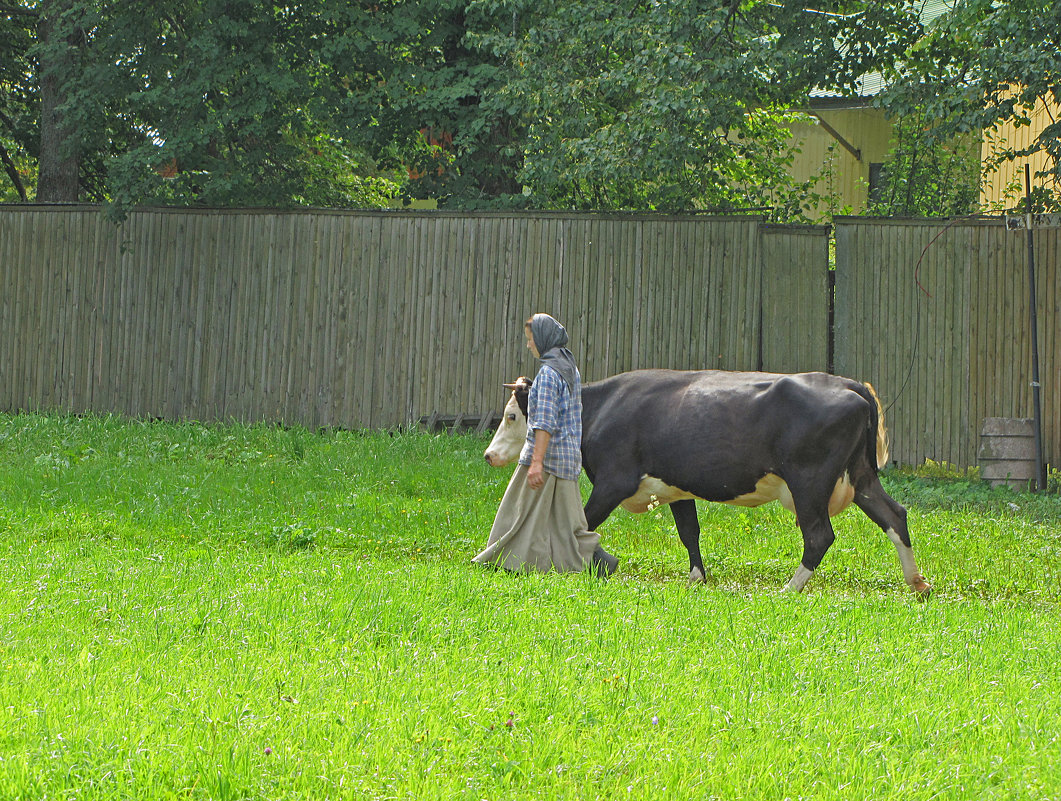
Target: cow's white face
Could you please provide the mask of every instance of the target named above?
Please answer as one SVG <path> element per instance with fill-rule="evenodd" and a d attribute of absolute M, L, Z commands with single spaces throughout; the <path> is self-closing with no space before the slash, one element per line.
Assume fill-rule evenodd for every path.
<path fill-rule="evenodd" d="M 514 389 L 504 410 L 501 422 L 484 456 L 488 464 L 494 467 L 501 467 L 517 460 L 526 440 L 528 427 L 527 420 L 517 401 L 516 393 Z"/>

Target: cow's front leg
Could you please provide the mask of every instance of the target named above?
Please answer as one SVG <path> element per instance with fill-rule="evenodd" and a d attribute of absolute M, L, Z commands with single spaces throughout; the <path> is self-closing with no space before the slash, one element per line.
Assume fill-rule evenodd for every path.
<path fill-rule="evenodd" d="M 702 559 L 699 543 L 701 533 L 694 500 L 687 499 L 676 501 L 670 504 L 671 510 L 679 536 L 689 555 L 690 565 L 689 583 L 694 584 L 707 582 L 707 572 Z"/>
<path fill-rule="evenodd" d="M 594 477 L 590 475 L 593 487 L 584 509 L 589 530 L 595 531 L 622 502 L 636 493 L 638 485 L 638 478 L 632 473 L 623 480 L 614 475 L 607 478 L 600 476 L 594 481 Z"/>
<path fill-rule="evenodd" d="M 813 570 L 807 568 L 801 563 L 793 576 L 784 586 L 785 591 L 800 593 L 813 574 Z"/>

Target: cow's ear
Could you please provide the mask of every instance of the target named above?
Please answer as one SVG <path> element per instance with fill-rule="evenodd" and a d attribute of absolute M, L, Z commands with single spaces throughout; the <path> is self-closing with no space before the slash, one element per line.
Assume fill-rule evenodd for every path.
<path fill-rule="evenodd" d="M 507 383 L 501 384 L 505 388 L 514 391 L 521 386 L 520 381 L 511 383 Z"/>
<path fill-rule="evenodd" d="M 516 387 L 512 392 L 522 413 L 525 418 L 528 416 L 529 398 L 530 389 L 532 385 L 532 381 L 522 376 L 516 381 Z"/>

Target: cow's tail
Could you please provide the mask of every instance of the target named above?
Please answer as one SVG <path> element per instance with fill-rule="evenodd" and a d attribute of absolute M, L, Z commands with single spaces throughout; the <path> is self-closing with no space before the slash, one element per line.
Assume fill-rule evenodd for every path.
<path fill-rule="evenodd" d="M 871 463 L 875 463 L 878 470 L 886 466 L 889 459 L 889 447 L 887 431 L 885 426 L 883 409 L 879 398 L 872 385 L 866 382 L 862 385 L 867 389 L 872 401 L 872 409 L 870 421 L 870 436 L 867 441 L 868 453 Z"/>

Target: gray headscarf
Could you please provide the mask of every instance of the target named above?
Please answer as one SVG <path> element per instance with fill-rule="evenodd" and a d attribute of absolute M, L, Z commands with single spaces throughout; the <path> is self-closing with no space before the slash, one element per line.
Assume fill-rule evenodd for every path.
<path fill-rule="evenodd" d="M 542 363 L 554 369 L 562 376 L 570 391 L 574 391 L 577 369 L 573 355 L 565 346 L 569 340 L 565 327 L 548 314 L 538 313 L 531 318 L 531 332 Z"/>

